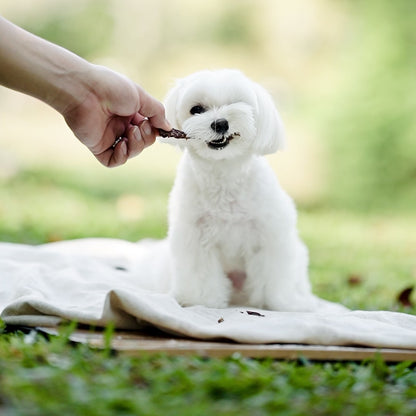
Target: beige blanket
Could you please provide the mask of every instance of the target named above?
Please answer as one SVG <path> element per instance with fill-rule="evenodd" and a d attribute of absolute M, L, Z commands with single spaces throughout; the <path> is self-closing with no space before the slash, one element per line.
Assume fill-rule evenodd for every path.
<path fill-rule="evenodd" d="M 165 290 L 166 270 L 158 266 L 158 257 L 167 255 L 166 246 L 163 241 L 144 241 L 136 243 L 107 239 L 86 239 L 36 246 L 0 243 L 0 306 L 1 318 L 8 324 L 36 326 L 54 325 L 63 320 L 75 320 L 81 323 L 103 326 L 112 321 L 119 329 L 140 329 L 150 325 L 171 333 L 202 339 L 228 339 L 243 343 L 291 343 L 325 345 L 357 345 L 377 347 L 416 349 L 416 316 L 386 311 L 356 311 L 332 313 L 302 313 L 265 311 L 242 306 L 223 309 L 212 309 L 200 306 L 182 308 Z"/>

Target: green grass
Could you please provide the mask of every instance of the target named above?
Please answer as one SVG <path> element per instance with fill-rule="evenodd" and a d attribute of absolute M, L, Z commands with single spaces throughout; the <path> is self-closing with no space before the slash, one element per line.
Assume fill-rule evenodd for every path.
<path fill-rule="evenodd" d="M 416 411 L 416 372 L 411 363 L 388 365 L 379 359 L 362 363 L 316 363 L 301 359 L 296 362 L 246 359 L 236 355 L 228 359 L 206 359 L 199 357 L 169 357 L 161 355 L 117 356 L 107 350 L 98 351 L 84 345 L 72 345 L 67 342 L 68 330 L 64 328 L 61 335 L 50 340 L 17 333 L 0 335 L 0 415 L 52 415 L 235 415 L 414 415 Z M 172 181 L 171 177 L 149 173 L 145 178 L 132 176 L 129 170 L 94 172 L 52 168 L 23 170 L 0 184 L 0 240 L 24 243 L 41 243 L 53 240 L 95 236 L 125 238 L 133 241 L 145 237 L 162 237 L 166 232 L 166 200 Z M 320 208 L 299 211 L 299 226 L 302 237 L 310 249 L 312 281 L 317 294 L 353 308 L 398 310 L 416 314 L 416 308 L 405 308 L 395 300 L 401 290 L 414 284 L 416 269 L 416 216 L 407 216 L 357 214 Z M 356 276 L 356 284 L 351 284 L 351 276 Z"/>
<path fill-rule="evenodd" d="M 169 191 L 173 181 L 148 172 L 145 177 L 132 178 L 129 170 L 96 171 L 33 168 L 21 172 L 7 181 L 0 188 L 0 196 L 2 203 L 0 207 L 0 239 L 4 241 L 37 244 L 56 240 L 89 237 L 116 237 L 134 241 L 148 236 L 163 237 L 166 233 L 166 207 Z"/>
<path fill-rule="evenodd" d="M 316 292 L 321 296 L 343 303 L 352 309 L 375 309 L 402 310 L 396 299 L 400 291 L 415 284 L 416 278 L 416 216 L 363 214 L 326 210 L 307 212 L 301 210 L 299 225 L 302 235 L 310 250 L 310 276 Z M 349 282 L 352 277 L 358 277 L 359 283 L 354 285 Z M 415 308 L 409 312 L 415 313 Z"/>
<path fill-rule="evenodd" d="M 168 357 L 161 355 L 144 355 L 136 358 L 109 355 L 107 351 L 97 352 L 83 345 L 73 347 L 66 344 L 64 336 L 49 342 L 38 338 L 34 343 L 25 343 L 23 335 L 3 336 L 0 345 L 0 366 L 1 376 L 0 411 L 2 415 L 80 415 L 84 416 L 129 415 L 255 415 L 364 415 L 413 415 L 416 410 L 416 373 L 407 362 L 390 367 L 379 360 L 365 363 L 311 363 L 305 360 L 290 363 L 270 360 L 255 360 L 242 358 L 237 355 L 227 359 L 205 359 L 197 357 Z"/>

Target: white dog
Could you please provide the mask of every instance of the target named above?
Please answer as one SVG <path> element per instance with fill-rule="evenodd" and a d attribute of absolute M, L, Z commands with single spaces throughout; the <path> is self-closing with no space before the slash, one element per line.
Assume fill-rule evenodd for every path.
<path fill-rule="evenodd" d="M 183 305 L 204 305 L 220 309 L 230 305 L 243 305 L 272 310 L 291 311 L 310 311 L 345 308 L 318 298 L 312 294 L 307 272 L 308 264 L 307 250 L 299 238 L 296 227 L 296 209 L 291 199 L 280 186 L 273 172 L 262 156 L 282 148 L 284 143 L 282 122 L 270 96 L 263 88 L 235 70 L 200 71 L 179 81 L 167 96 L 165 103 L 168 119 L 174 127 L 185 132 L 190 140 L 165 139 L 161 141 L 177 144 L 185 150 L 170 198 L 168 243 L 170 248 L 173 295 Z"/>

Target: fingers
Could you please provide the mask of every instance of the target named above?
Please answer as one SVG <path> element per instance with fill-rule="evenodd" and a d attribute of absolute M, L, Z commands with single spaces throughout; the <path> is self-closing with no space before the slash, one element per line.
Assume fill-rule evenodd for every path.
<path fill-rule="evenodd" d="M 151 145 L 155 142 L 156 138 L 156 131 L 151 125 L 149 121 L 145 120 L 138 126 L 133 125 L 129 127 L 127 131 L 128 149 L 128 157 L 130 158 L 135 156 L 139 154 L 147 147 Z"/>
<path fill-rule="evenodd" d="M 127 141 L 123 138 L 115 147 L 112 154 L 110 158 L 108 167 L 114 167 L 119 166 L 125 163 L 128 159 L 128 148 Z"/>
<path fill-rule="evenodd" d="M 139 125 L 147 118 L 142 115 L 138 113 L 135 113 L 133 117 L 130 122 L 131 124 L 139 126 Z"/>
<path fill-rule="evenodd" d="M 153 128 L 148 120 L 144 120 L 139 126 L 130 124 L 122 138 L 118 142 L 99 154 L 95 154 L 95 157 L 104 165 L 108 167 L 114 167 L 119 166 L 127 162 L 128 159 L 138 155 L 147 147 L 153 144 L 156 139 L 156 130 Z"/>
<path fill-rule="evenodd" d="M 94 155 L 98 161 L 107 167 L 114 167 L 119 166 L 125 163 L 128 159 L 128 147 L 126 138 L 122 138 L 114 147 L 111 147 L 103 152 Z"/>

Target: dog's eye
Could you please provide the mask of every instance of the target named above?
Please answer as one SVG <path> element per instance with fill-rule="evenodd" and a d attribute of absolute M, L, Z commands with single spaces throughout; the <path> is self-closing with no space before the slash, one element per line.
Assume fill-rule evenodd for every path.
<path fill-rule="evenodd" d="M 190 113 L 193 115 L 196 114 L 200 114 L 205 112 L 206 111 L 204 107 L 200 105 L 196 105 L 194 106 L 190 109 Z"/>

